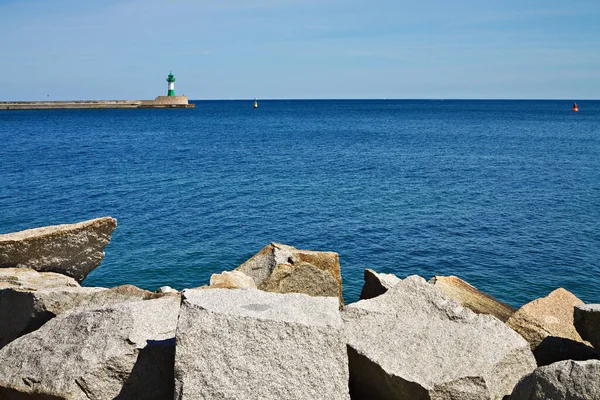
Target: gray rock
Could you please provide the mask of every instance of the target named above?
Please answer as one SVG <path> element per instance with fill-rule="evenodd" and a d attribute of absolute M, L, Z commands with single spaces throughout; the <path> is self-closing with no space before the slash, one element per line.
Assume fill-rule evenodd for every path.
<path fill-rule="evenodd" d="M 600 399 L 600 361 L 596 360 L 581 361 L 565 360 L 545 366 L 537 368 L 534 372 L 522 379 L 515 387 L 509 400 L 587 400 Z"/>
<path fill-rule="evenodd" d="M 264 292 L 254 289 L 214 289 L 210 290 L 184 290 L 182 294 L 183 299 L 177 330 L 177 349 L 175 363 L 175 398 L 179 400 L 192 399 L 297 399 L 324 400 L 349 399 L 348 388 L 348 369 L 345 343 L 341 335 L 342 322 L 338 309 L 337 298 L 313 297 L 302 294 L 280 294 Z"/>
<path fill-rule="evenodd" d="M 27 286 L 19 286 L 0 289 L 0 349 L 18 337 L 36 330 L 49 320 L 62 313 L 78 308 L 90 308 L 119 303 L 127 301 L 144 300 L 160 297 L 160 295 L 145 291 L 131 285 L 122 286 L 111 289 L 83 287 L 78 286 L 53 286 L 50 279 L 51 286 L 44 285 L 42 281 L 33 285 L 34 281 L 30 279 Z M 40 273 L 41 277 L 49 273 Z"/>
<path fill-rule="evenodd" d="M 370 299 L 378 296 L 384 293 L 396 284 L 402 280 L 393 274 L 378 273 L 368 268 L 364 272 L 364 284 L 360 296 L 360 300 Z"/>
<path fill-rule="evenodd" d="M 109 217 L 104 217 L 74 224 L 50 226 L 38 228 L 12 233 L 0 235 L 0 268 L 30 268 L 40 272 L 56 272 L 73 278 L 80 282 L 95 268 L 99 265 L 104 256 L 103 249 L 109 242 L 117 223 L 116 219 Z"/>
<path fill-rule="evenodd" d="M 31 289 L 36 290 L 44 288 L 47 289 L 69 287 L 80 287 L 79 283 L 72 278 L 61 274 L 48 272 L 46 273 L 40 273 L 34 270 L 27 268 L 0 268 L 0 289 L 11 288 Z"/>
<path fill-rule="evenodd" d="M 258 288 L 267 278 L 268 278 L 275 267 L 279 264 L 291 262 L 293 247 L 275 243 L 271 243 L 263 248 L 256 254 L 240 266 L 235 269 L 240 271 L 253 278 Z"/>
<path fill-rule="evenodd" d="M 463 307 L 420 277 L 412 276 L 403 280 L 378 297 L 346 306 L 343 312 L 348 348 L 350 371 L 350 387 L 353 399 L 501 399 L 510 392 L 521 377 L 529 373 L 536 367 L 535 360 L 526 341 L 496 318 L 488 315 L 479 315 Z"/>
<path fill-rule="evenodd" d="M 600 350 L 600 304 L 588 304 L 584 305 L 579 305 L 574 308 L 574 324 L 578 332 L 584 340 L 589 341 L 595 349 Z"/>
<path fill-rule="evenodd" d="M 180 300 L 178 296 L 166 296 L 160 299 L 122 303 L 112 306 L 67 312 L 51 320 L 38 330 L 15 340 L 0 350 L 0 399 L 49 399 L 98 400 L 119 398 L 126 399 L 173 399 L 173 385 L 174 339 Z"/>
<path fill-rule="evenodd" d="M 342 286 L 339 258 L 338 253 L 304 250 L 300 250 L 291 246 L 275 243 L 271 243 L 243 264 L 235 269 L 251 277 L 255 282 L 258 289 L 278 293 L 303 293 L 312 296 L 338 296 L 340 305 L 343 305 Z"/>

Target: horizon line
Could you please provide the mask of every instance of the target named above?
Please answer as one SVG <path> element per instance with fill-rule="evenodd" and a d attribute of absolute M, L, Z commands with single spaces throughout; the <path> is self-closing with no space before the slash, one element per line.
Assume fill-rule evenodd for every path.
<path fill-rule="evenodd" d="M 283 101 L 335 101 L 379 101 L 383 100 L 398 101 L 600 101 L 600 98 L 596 99 L 588 98 L 262 98 L 233 98 L 227 99 L 221 98 L 207 99 L 193 99 L 189 98 L 189 101 Z"/>
<path fill-rule="evenodd" d="M 368 98 L 337 98 L 333 97 L 313 98 L 261 98 L 257 97 L 249 98 L 199 98 L 193 99 L 187 96 L 190 102 L 215 101 L 312 101 L 567 101 L 571 102 L 584 101 L 600 101 L 600 98 L 592 99 L 594 98 L 388 98 L 384 97 L 376 98 L 372 97 Z M 83 98 L 77 99 L 52 99 L 46 98 L 39 100 L 6 100 L 0 99 L 0 103 L 16 103 L 39 102 L 64 102 L 109 101 L 143 101 L 138 99 L 100 99 L 96 98 L 92 99 L 87 99 Z"/>

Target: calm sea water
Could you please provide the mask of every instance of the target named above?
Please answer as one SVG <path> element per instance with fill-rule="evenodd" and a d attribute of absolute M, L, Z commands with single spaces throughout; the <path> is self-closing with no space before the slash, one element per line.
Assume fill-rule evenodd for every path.
<path fill-rule="evenodd" d="M 600 302 L 600 102 L 579 101 L 580 113 L 572 113 L 570 101 L 355 101 L 261 101 L 259 110 L 252 109 L 252 101 L 200 101 L 194 110 L 69 110 L 0 112 L 0 234 L 50 224 L 70 223 L 107 215 L 119 219 L 103 263 L 84 280 L 86 285 L 112 286 L 129 283 L 152 290 L 166 283 L 179 289 L 206 284 L 211 274 L 234 268 L 272 241 L 309 249 L 337 251 L 340 256 L 346 302 L 358 300 L 365 267 L 404 276 L 456 275 L 505 302 L 518 306 L 562 286 L 587 302 Z"/>

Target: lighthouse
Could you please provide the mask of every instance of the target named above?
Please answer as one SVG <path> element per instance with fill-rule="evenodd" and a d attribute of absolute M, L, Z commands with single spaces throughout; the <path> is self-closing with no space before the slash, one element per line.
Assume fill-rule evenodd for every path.
<path fill-rule="evenodd" d="M 175 92 L 174 87 L 175 78 L 171 71 L 166 80 L 168 83 L 168 92 L 167 96 L 175 96 Z"/>

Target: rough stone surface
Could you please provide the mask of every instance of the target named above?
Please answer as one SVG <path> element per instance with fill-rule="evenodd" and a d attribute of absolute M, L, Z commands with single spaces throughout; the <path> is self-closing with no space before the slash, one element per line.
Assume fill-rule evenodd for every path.
<path fill-rule="evenodd" d="M 219 288 L 257 288 L 257 287 L 254 281 L 251 277 L 240 271 L 225 271 L 220 274 L 213 274 L 210 279 L 210 287 Z"/>
<path fill-rule="evenodd" d="M 154 300 L 122 303 L 107 307 L 79 310 L 63 314 L 51 320 L 38 330 L 15 340 L 0 350 L 0 399 L 72 399 L 76 400 L 103 399 L 173 399 L 173 387 L 174 338 L 180 301 L 178 296 L 167 296 Z"/>
<path fill-rule="evenodd" d="M 40 272 L 55 272 L 72 277 L 80 282 L 95 268 L 99 265 L 104 256 L 103 249 L 109 242 L 117 223 L 116 219 L 109 217 L 104 217 L 74 224 L 50 226 L 38 228 L 12 233 L 0 235 L 0 268 L 30 268 Z"/>
<path fill-rule="evenodd" d="M 44 272 L 40 273 L 34 270 L 27 268 L 0 268 L 0 289 L 11 288 L 30 289 L 34 290 L 71 287 L 80 287 L 79 283 L 72 278 L 58 273 Z"/>
<path fill-rule="evenodd" d="M 396 284 L 402 280 L 393 274 L 379 273 L 367 268 L 364 272 L 364 284 L 360 296 L 360 300 L 370 299 L 378 296 L 384 293 Z"/>
<path fill-rule="evenodd" d="M 312 296 L 337 297 L 339 292 L 340 285 L 328 271 L 322 270 L 309 263 L 303 262 L 295 264 L 278 264 L 267 279 L 263 283 L 260 288 L 265 291 L 280 293 L 303 293 Z"/>
<path fill-rule="evenodd" d="M 578 332 L 584 340 L 589 341 L 594 347 L 596 349 L 600 351 L 600 304 L 588 304 L 586 305 L 577 305 L 574 310 L 574 324 Z"/>
<path fill-rule="evenodd" d="M 348 369 L 345 343 L 341 335 L 342 322 L 338 309 L 338 299 L 323 297 L 312 297 L 302 294 L 285 294 L 269 293 L 254 289 L 215 289 L 211 290 L 184 290 L 182 304 L 177 331 L 177 349 L 175 363 L 176 399 L 258 399 L 262 400 L 277 399 L 321 399 L 325 400 L 348 399 Z"/>
<path fill-rule="evenodd" d="M 521 380 L 514 389 L 509 400 L 589 400 L 600 399 L 600 361 L 596 360 L 582 361 L 566 360 L 549 365 L 537 368 L 534 372 Z"/>
<path fill-rule="evenodd" d="M 511 391 L 520 378 L 529 373 L 536 367 L 535 360 L 526 341 L 496 318 L 488 315 L 478 315 L 460 305 L 420 277 L 412 276 L 403 280 L 378 297 L 348 305 L 343 312 L 348 349 L 350 369 L 350 387 L 353 399 L 501 399 Z"/>
<path fill-rule="evenodd" d="M 17 286 L 10 288 L 0 289 L 0 349 L 20 336 L 36 330 L 49 320 L 62 313 L 81 307 L 96 307 L 128 301 L 145 300 L 160 297 L 160 295 L 145 291 L 131 285 L 120 286 L 112 289 L 81 287 L 75 283 L 76 286 L 48 287 L 43 280 L 32 287 L 33 280 L 29 280 L 28 286 Z M 43 276 L 50 273 L 42 273 L 39 275 Z"/>
<path fill-rule="evenodd" d="M 341 305 L 343 305 L 341 273 L 338 254 L 333 252 L 326 252 L 303 250 L 299 250 L 291 246 L 275 243 L 271 243 L 243 264 L 235 269 L 253 278 L 259 290 L 283 293 L 302 293 L 314 296 L 337 296 Z"/>
<path fill-rule="evenodd" d="M 582 339 L 575 329 L 573 322 L 574 307 L 583 303 L 581 300 L 563 288 L 558 288 L 545 297 L 537 299 L 523 306 L 507 320 L 506 324 L 524 337 L 530 344 L 533 351 L 546 336 L 560 337 L 576 341 L 582 342 Z"/>
<path fill-rule="evenodd" d="M 459 302 L 462 306 L 466 307 L 479 314 L 489 314 L 494 316 L 505 323 L 514 313 L 516 309 L 507 304 L 503 303 L 488 295 L 482 292 L 468 283 L 455 276 L 436 276 L 429 282 L 442 291 L 451 298 Z"/>

